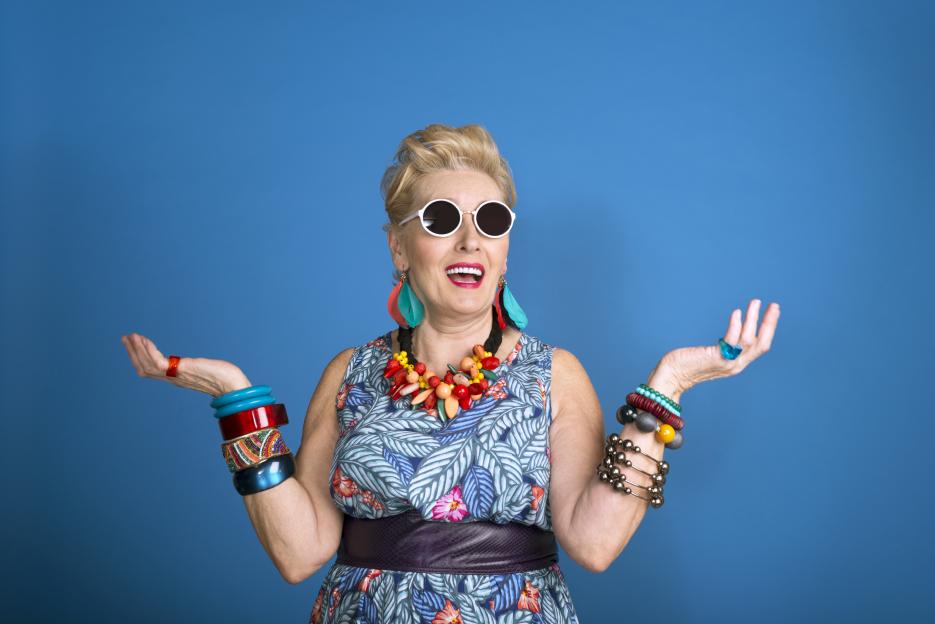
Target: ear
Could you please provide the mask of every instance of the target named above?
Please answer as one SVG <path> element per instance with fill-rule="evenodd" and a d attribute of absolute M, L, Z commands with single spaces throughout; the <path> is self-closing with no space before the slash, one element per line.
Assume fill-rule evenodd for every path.
<path fill-rule="evenodd" d="M 395 226 L 391 225 L 387 230 L 387 240 L 391 255 L 391 259 L 394 265 L 398 270 L 402 271 L 408 269 L 408 263 L 403 242 L 402 237 Z"/>

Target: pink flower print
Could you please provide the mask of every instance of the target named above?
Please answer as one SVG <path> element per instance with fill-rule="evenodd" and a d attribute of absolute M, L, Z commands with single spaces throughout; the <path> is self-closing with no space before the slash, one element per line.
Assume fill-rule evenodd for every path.
<path fill-rule="evenodd" d="M 346 383 L 339 392 L 336 399 L 336 408 L 339 410 L 344 408 L 346 403 L 346 399 L 352 386 L 350 383 Z"/>
<path fill-rule="evenodd" d="M 492 385 L 490 385 L 484 395 L 488 397 L 492 396 L 499 400 L 506 398 L 507 394 L 504 390 L 506 383 L 505 379 L 501 377 Z"/>
<path fill-rule="evenodd" d="M 469 513 L 466 504 L 463 500 L 460 485 L 455 485 L 452 489 L 450 493 L 443 496 L 435 503 L 432 509 L 432 519 L 438 520 L 440 519 L 455 522 L 461 521 Z"/>
<path fill-rule="evenodd" d="M 533 494 L 533 499 L 530 506 L 532 510 L 537 510 L 540 502 L 544 494 L 544 489 L 537 485 L 531 485 L 531 490 Z"/>
<path fill-rule="evenodd" d="M 332 486 L 335 492 L 337 493 L 342 497 L 352 497 L 357 491 L 357 485 L 351 478 L 342 476 L 340 468 L 336 468 L 332 478 Z"/>
<path fill-rule="evenodd" d="M 378 569 L 370 569 L 363 579 L 362 578 L 359 584 L 359 590 L 365 592 L 368 590 L 371 580 L 382 574 L 382 570 Z"/>
<path fill-rule="evenodd" d="M 331 598 L 328 608 L 328 616 L 331 617 L 333 616 L 335 608 L 340 603 L 341 592 L 339 587 L 335 587 L 332 591 Z"/>
<path fill-rule="evenodd" d="M 540 613 L 539 599 L 540 591 L 527 578 L 525 581 L 525 587 L 521 592 L 517 602 L 517 608 L 531 611 L 535 613 Z"/>
<path fill-rule="evenodd" d="M 464 624 L 460 614 L 460 610 L 454 607 L 450 600 L 446 598 L 446 603 L 443 609 L 437 612 L 432 621 L 432 624 Z"/>

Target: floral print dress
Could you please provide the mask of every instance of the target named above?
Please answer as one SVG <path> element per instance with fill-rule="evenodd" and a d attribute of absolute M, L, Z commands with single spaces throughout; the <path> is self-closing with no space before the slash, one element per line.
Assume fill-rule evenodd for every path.
<path fill-rule="evenodd" d="M 551 421 L 550 394 L 552 346 L 524 333 L 495 372 L 499 377 L 472 406 L 444 424 L 431 412 L 410 406 L 408 396 L 393 402 L 387 394 L 391 381 L 383 377 L 384 364 L 392 354 L 390 332 L 354 349 L 336 403 L 340 432 L 330 468 L 332 501 L 346 514 L 369 520 L 417 510 L 425 520 L 443 522 L 516 522 L 552 530 L 548 495 L 551 463 L 548 434 Z M 565 579 L 557 563 L 535 570 L 504 574 L 449 574 L 356 567 L 335 562 L 327 573 L 314 602 L 309 623 L 430 624 L 579 624 Z"/>

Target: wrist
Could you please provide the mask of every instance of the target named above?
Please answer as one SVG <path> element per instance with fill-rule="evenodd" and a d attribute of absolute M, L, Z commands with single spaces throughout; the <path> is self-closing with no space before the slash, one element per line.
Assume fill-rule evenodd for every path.
<path fill-rule="evenodd" d="M 238 390 L 250 387 L 253 385 L 243 373 L 231 376 L 229 379 L 223 380 L 219 386 L 219 392 L 217 396 L 219 396 Z"/>
<path fill-rule="evenodd" d="M 690 388 L 690 385 L 686 384 L 672 367 L 666 361 L 661 361 L 651 373 L 646 383 L 651 387 L 669 398 L 676 403 L 680 402 L 682 394 Z"/>

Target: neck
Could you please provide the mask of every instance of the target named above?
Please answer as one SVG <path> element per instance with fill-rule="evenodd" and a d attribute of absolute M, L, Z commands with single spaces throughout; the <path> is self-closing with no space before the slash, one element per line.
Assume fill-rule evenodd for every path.
<path fill-rule="evenodd" d="M 418 359 L 433 369 L 435 373 L 443 375 L 447 369 L 446 364 L 450 363 L 457 367 L 461 359 L 470 354 L 474 344 L 484 344 L 491 332 L 492 315 L 489 308 L 485 308 L 481 313 L 465 321 L 463 317 L 456 322 L 430 318 L 427 310 L 422 322 L 412 333 L 412 349 Z"/>

